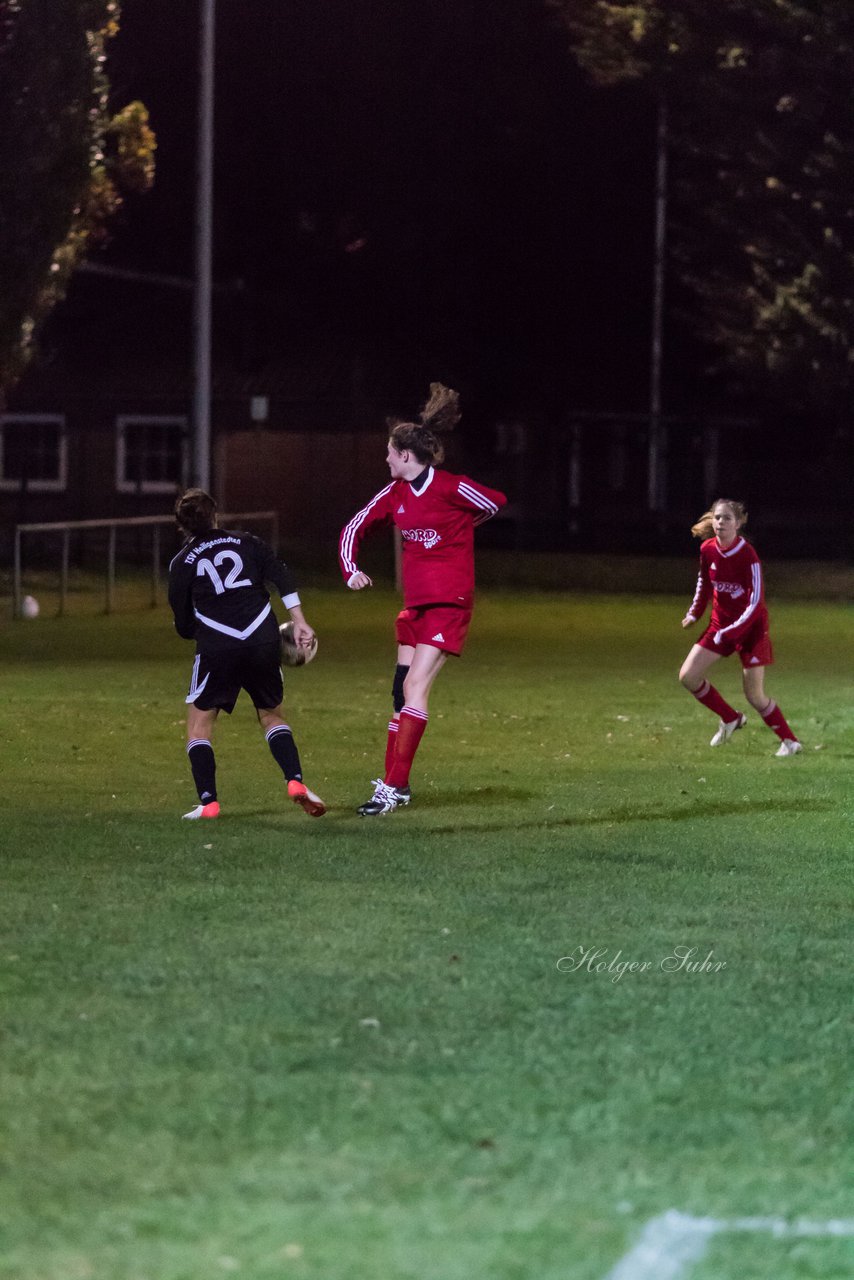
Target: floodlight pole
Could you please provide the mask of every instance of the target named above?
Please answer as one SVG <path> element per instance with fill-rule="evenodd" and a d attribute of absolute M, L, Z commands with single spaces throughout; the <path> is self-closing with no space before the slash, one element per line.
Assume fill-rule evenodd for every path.
<path fill-rule="evenodd" d="M 666 505 L 666 458 L 667 448 L 666 429 L 662 416 L 662 379 L 668 179 L 668 124 L 666 86 L 661 86 L 659 93 L 656 126 L 656 148 L 653 286 L 650 361 L 648 465 L 648 509 L 653 512 L 663 512 Z"/>
<path fill-rule="evenodd" d="M 211 483 L 211 368 L 213 195 L 215 0 L 200 0 L 200 35 L 195 225 L 195 265 L 193 319 L 193 482 L 200 487 L 209 491 Z"/>

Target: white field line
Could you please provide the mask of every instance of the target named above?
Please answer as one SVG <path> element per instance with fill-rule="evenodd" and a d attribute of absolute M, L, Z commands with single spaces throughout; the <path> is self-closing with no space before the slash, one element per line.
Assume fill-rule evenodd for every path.
<path fill-rule="evenodd" d="M 752 1232 L 766 1233 L 778 1238 L 817 1237 L 854 1237 L 854 1221 L 832 1220 L 822 1222 L 800 1219 L 789 1222 L 779 1218 L 751 1217 L 729 1219 L 697 1218 L 672 1209 L 646 1223 L 637 1243 L 606 1276 L 604 1280 L 680 1280 L 689 1274 L 686 1268 L 704 1257 L 711 1237 L 726 1232 Z"/>
<path fill-rule="evenodd" d="M 670 1210 L 646 1223 L 638 1243 L 608 1274 L 605 1280 L 679 1280 L 685 1273 L 685 1266 L 702 1258 L 706 1252 L 708 1241 L 720 1228 L 717 1220 L 695 1218 L 675 1210 Z"/>

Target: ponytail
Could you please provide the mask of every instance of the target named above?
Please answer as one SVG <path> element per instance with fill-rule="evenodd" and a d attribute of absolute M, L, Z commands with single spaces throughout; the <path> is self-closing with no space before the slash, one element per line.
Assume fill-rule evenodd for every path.
<path fill-rule="evenodd" d="M 440 464 L 444 458 L 444 447 L 439 434 L 445 434 L 453 430 L 460 418 L 459 397 L 457 392 L 437 382 L 430 384 L 430 395 L 419 415 L 420 423 L 407 422 L 396 419 L 388 419 L 391 445 L 399 452 L 408 451 L 413 453 L 418 461 L 426 464 Z"/>

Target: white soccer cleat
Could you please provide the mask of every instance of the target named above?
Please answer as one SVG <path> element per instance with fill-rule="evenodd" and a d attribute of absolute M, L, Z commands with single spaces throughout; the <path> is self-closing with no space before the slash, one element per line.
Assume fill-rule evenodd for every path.
<path fill-rule="evenodd" d="M 399 797 L 395 788 L 387 784 L 380 778 L 371 782 L 375 789 L 371 799 L 358 807 L 357 813 L 361 816 L 374 816 L 383 815 L 394 811 L 400 803 L 407 804 L 410 800 Z"/>
<path fill-rule="evenodd" d="M 718 729 L 710 741 L 710 746 L 715 747 L 728 743 L 735 731 L 742 728 L 747 723 L 747 718 L 743 713 L 739 713 L 738 717 L 734 720 L 727 723 L 720 719 Z"/>
<path fill-rule="evenodd" d="M 795 755 L 801 752 L 803 749 L 801 742 L 791 739 L 784 739 L 775 754 L 776 757 L 786 757 Z"/>

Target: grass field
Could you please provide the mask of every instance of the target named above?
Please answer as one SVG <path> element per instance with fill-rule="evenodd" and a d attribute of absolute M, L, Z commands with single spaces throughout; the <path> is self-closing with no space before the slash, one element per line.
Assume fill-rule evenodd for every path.
<path fill-rule="evenodd" d="M 630 1250 L 648 1221 L 672 1208 L 695 1216 L 852 1219 L 851 962 L 852 611 L 839 603 L 778 603 L 771 608 L 777 659 L 767 684 L 807 746 L 800 758 L 776 760 L 776 739 L 755 717 L 725 750 L 707 747 L 716 722 L 675 683 L 686 644 L 683 597 L 485 594 L 465 656 L 437 684 L 409 810 L 368 822 L 354 816 L 381 764 L 391 674 L 390 593 L 310 595 L 306 609 L 321 637 L 318 661 L 288 677 L 286 701 L 310 785 L 332 804 L 328 817 L 313 822 L 285 801 L 279 776 L 246 704 L 217 730 L 221 820 L 182 825 L 179 815 L 195 802 L 183 745 L 183 700 L 193 650 L 174 636 L 165 610 L 2 624 L 2 729 L 2 1200 L 2 1280 L 205 1280 L 230 1273 L 253 1280 L 602 1280 Z M 837 1280 L 854 1276 L 854 1239 L 719 1236 L 685 1280 Z M 700 971 L 661 965 L 678 948 L 694 949 Z M 718 669 L 721 690 L 734 695 L 740 679 L 733 659 Z M 618 975 L 622 961 L 649 966 Z"/>

